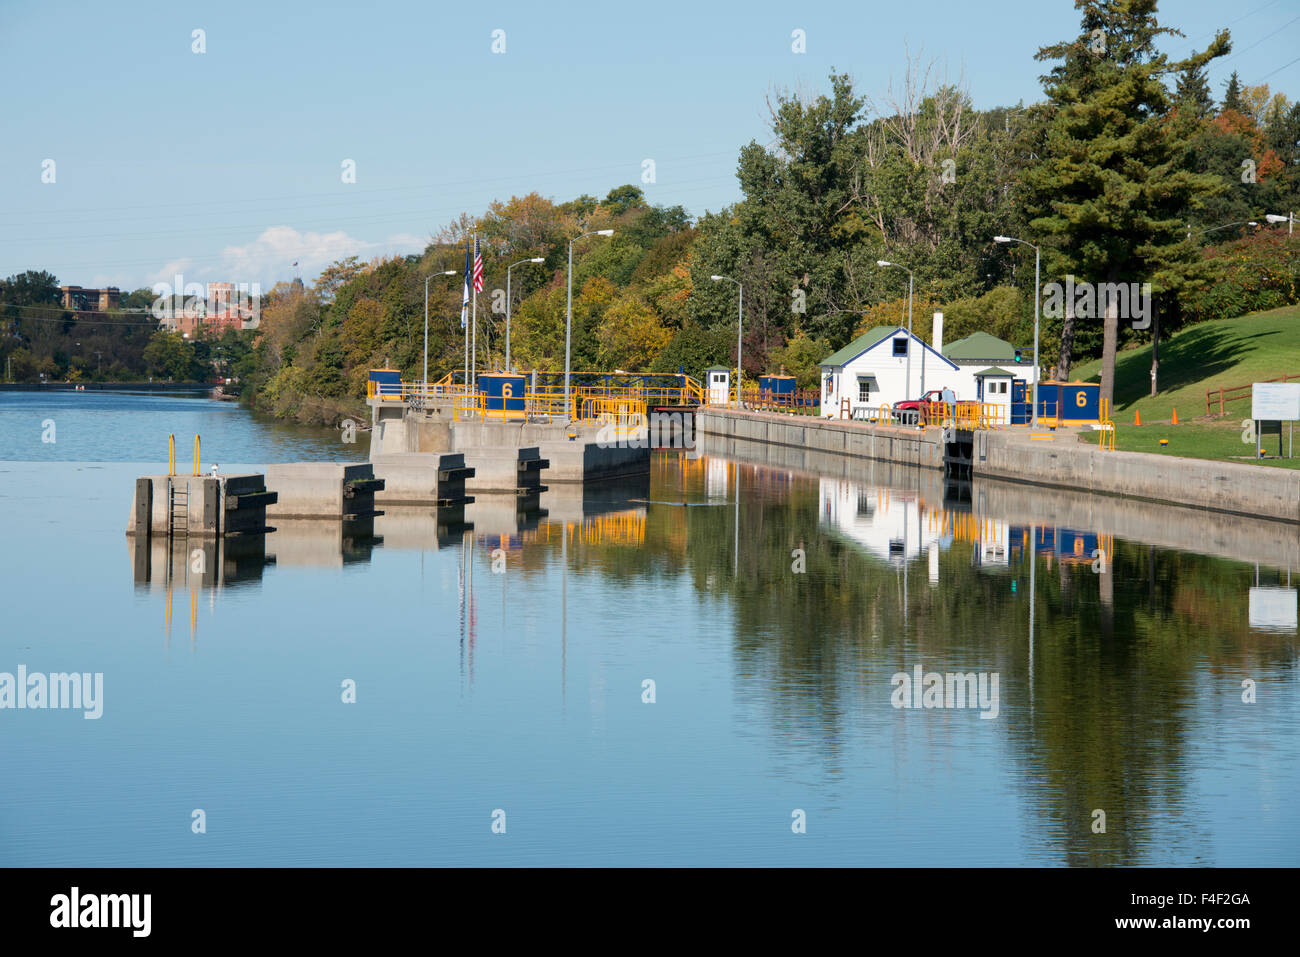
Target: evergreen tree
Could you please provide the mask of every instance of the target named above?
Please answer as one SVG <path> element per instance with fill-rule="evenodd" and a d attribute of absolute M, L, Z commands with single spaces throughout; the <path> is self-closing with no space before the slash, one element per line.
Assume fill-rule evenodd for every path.
<path fill-rule="evenodd" d="M 1177 81 L 1177 105 L 1181 108 L 1189 111 L 1192 116 L 1198 119 L 1213 115 L 1215 105 L 1203 67 L 1189 65 L 1181 72 Z"/>
<path fill-rule="evenodd" d="M 1026 169 L 1024 187 L 1031 232 L 1043 240 L 1048 278 L 1063 282 L 1066 275 L 1093 283 L 1150 283 L 1154 294 L 1176 293 L 1188 279 L 1196 252 L 1186 237 L 1185 210 L 1221 187 L 1214 176 L 1191 172 L 1186 165 L 1192 131 L 1187 123 L 1168 122 L 1174 105 L 1162 78 L 1174 71 L 1198 70 L 1231 48 L 1227 32 L 1222 30 L 1206 50 L 1174 64 L 1155 49 L 1158 37 L 1177 32 L 1156 23 L 1156 0 L 1075 0 L 1082 15 L 1078 38 L 1040 49 L 1037 59 L 1061 62 L 1044 78 L 1049 114 L 1041 162 Z M 1104 311 L 1101 396 L 1112 399 L 1119 318 L 1113 301 Z M 1067 302 L 1057 374 L 1068 374 L 1073 347 L 1075 319 Z"/>
<path fill-rule="evenodd" d="M 1225 86 L 1225 94 L 1222 104 L 1222 109 L 1235 111 L 1244 114 L 1245 110 L 1242 94 L 1242 87 L 1237 72 L 1233 71 Z"/>

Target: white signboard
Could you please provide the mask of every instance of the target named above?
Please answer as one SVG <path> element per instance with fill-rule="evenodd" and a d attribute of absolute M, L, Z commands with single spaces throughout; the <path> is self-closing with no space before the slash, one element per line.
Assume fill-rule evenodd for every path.
<path fill-rule="evenodd" d="M 1276 587 L 1250 587 L 1249 592 L 1249 623 L 1251 628 L 1268 631 L 1294 633 L 1297 629 L 1297 590 L 1288 588 Z"/>
<path fill-rule="evenodd" d="M 1300 383 L 1274 383 L 1262 382 L 1253 384 L 1252 393 L 1252 418 L 1256 420 L 1291 421 L 1300 420 Z"/>

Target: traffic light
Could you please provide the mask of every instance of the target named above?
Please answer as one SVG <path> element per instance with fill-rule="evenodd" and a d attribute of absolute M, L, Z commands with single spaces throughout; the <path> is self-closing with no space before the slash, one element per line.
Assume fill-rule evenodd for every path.
<path fill-rule="evenodd" d="M 1016 363 L 1022 363 L 1022 353 L 1020 348 L 1016 348 L 1014 354 L 1014 359 Z"/>

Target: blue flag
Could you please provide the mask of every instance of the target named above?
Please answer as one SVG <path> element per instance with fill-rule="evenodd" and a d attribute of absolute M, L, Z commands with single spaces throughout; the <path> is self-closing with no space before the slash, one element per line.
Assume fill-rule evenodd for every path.
<path fill-rule="evenodd" d="M 470 302 L 471 270 L 471 255 L 468 237 L 467 236 L 465 264 L 461 324 L 463 330 L 467 324 L 467 313 Z"/>

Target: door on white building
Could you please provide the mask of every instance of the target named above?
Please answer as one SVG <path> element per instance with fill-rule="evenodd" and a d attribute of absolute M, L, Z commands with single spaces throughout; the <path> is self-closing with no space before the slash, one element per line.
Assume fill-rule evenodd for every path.
<path fill-rule="evenodd" d="M 708 396 L 710 405 L 726 405 L 729 401 L 729 370 L 711 369 L 708 372 Z"/>

